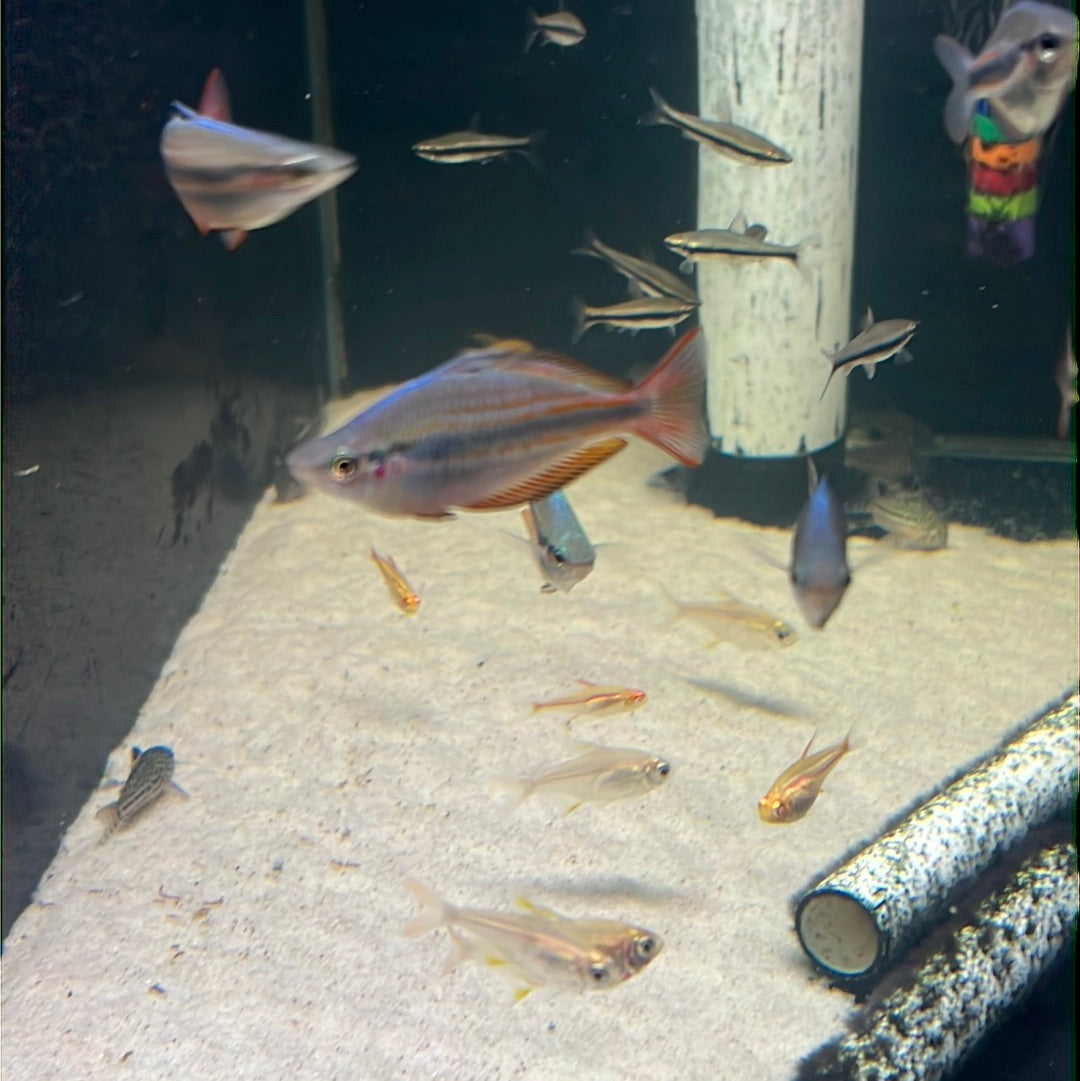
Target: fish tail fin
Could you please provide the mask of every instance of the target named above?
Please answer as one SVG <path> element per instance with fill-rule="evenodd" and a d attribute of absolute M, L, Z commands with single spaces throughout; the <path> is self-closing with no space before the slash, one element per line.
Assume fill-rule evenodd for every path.
<path fill-rule="evenodd" d="M 650 87 L 649 91 L 652 99 L 654 108 L 640 116 L 637 122 L 638 126 L 649 126 L 670 123 L 665 111 L 666 102 L 655 88 Z"/>
<path fill-rule="evenodd" d="M 236 250 L 244 241 L 248 235 L 246 230 L 238 229 L 224 230 L 219 234 L 222 241 L 227 250 L 231 252 Z"/>
<path fill-rule="evenodd" d="M 587 226 L 584 232 L 582 245 L 571 250 L 571 254 L 585 255 L 600 258 L 604 258 L 597 249 L 599 239 L 593 226 Z"/>
<path fill-rule="evenodd" d="M 198 109 L 200 115 L 230 124 L 232 118 L 230 98 L 223 74 L 219 68 L 215 68 L 209 74 L 205 82 Z"/>
<path fill-rule="evenodd" d="M 511 777 L 496 777 L 493 782 L 496 789 L 506 794 L 507 798 L 505 808 L 505 812 L 507 817 L 513 814 L 532 793 L 534 787 L 529 781 Z"/>
<path fill-rule="evenodd" d="M 451 914 L 450 906 L 431 890 L 416 879 L 406 878 L 406 884 L 410 891 L 420 904 L 422 912 L 405 926 L 404 933 L 407 937 L 419 937 L 438 927 L 448 924 Z"/>
<path fill-rule="evenodd" d="M 586 306 L 584 302 L 579 298 L 574 298 L 571 303 L 571 310 L 574 320 L 574 329 L 572 335 L 572 343 L 577 343 L 587 330 L 589 325 L 587 321 Z"/>
<path fill-rule="evenodd" d="M 968 88 L 968 72 L 973 58 L 966 48 L 952 37 L 942 34 L 934 39 L 933 47 L 935 55 L 954 84 L 943 109 L 944 126 L 949 137 L 954 143 L 962 144 L 968 134 L 974 102 Z"/>
<path fill-rule="evenodd" d="M 694 328 L 679 339 L 650 373 L 630 392 L 649 406 L 637 427 L 637 434 L 662 449 L 684 465 L 693 466 L 700 465 L 708 449 L 709 435 L 704 415 L 703 401 L 706 375 L 702 335 L 699 328 Z"/>
<path fill-rule="evenodd" d="M 98 843 L 104 843 L 119 826 L 119 802 L 113 802 L 103 807 L 96 812 L 95 819 L 102 823 L 102 833 Z"/>
<path fill-rule="evenodd" d="M 536 39 L 542 32 L 539 24 L 537 12 L 531 6 L 527 8 L 526 19 L 528 26 L 527 36 L 523 52 L 527 54 L 530 50 Z"/>
<path fill-rule="evenodd" d="M 685 612 L 685 607 L 683 603 L 669 591 L 663 583 L 658 583 L 660 590 L 669 606 L 671 610 L 669 617 L 669 625 L 676 623 L 682 618 Z"/>

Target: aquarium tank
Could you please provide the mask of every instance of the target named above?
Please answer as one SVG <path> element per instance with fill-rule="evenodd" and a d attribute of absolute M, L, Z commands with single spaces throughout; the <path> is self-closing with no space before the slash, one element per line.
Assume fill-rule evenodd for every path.
<path fill-rule="evenodd" d="M 241 1076 L 384 1079 L 953 1078 L 1068 1079 L 1075 1071 L 1077 628 L 1074 96 L 1078 21 L 1069 5 L 1003 0 L 550 0 L 439 4 L 16 0 L 4 6 L 2 1061 L 5 1079 Z"/>

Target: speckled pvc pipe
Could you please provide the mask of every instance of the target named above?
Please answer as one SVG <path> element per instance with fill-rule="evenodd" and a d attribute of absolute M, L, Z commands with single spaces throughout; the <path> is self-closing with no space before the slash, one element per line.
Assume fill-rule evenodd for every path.
<path fill-rule="evenodd" d="M 910 814 L 899 824 L 807 892 L 796 905 L 795 922 L 800 942 L 810 958 L 839 984 L 871 984 L 925 928 L 940 918 L 954 889 L 985 871 L 995 859 L 1032 829 L 1066 810 L 1076 799 L 1078 749 L 1078 694 L 1073 694 L 1034 721 L 1020 735 Z"/>
<path fill-rule="evenodd" d="M 894 992 L 857 1025 L 859 1030 L 820 1050 L 801 1066 L 798 1078 L 807 1081 L 936 1081 L 957 1067 L 1028 992 L 1068 946 L 1077 917 L 1078 889 L 1075 846 L 1066 842 L 1043 850 L 1025 864 L 1004 888 L 981 903 L 971 920 L 919 969 L 910 985 Z"/>

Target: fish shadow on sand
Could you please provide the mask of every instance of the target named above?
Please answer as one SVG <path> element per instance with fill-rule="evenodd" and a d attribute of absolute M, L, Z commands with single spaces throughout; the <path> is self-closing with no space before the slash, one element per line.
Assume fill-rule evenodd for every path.
<path fill-rule="evenodd" d="M 574 878 L 537 879 L 529 884 L 528 889 L 546 897 L 558 896 L 572 898 L 634 899 L 650 904 L 668 903 L 679 898 L 682 892 L 678 889 L 647 884 L 627 876 L 615 875 L 600 875 L 583 880 Z"/>
<path fill-rule="evenodd" d="M 726 684 L 711 679 L 692 677 L 683 677 L 686 682 L 709 693 L 720 695 L 739 705 L 786 718 L 804 718 L 809 716 L 806 710 L 798 705 L 781 699 L 769 697 L 748 691 L 731 684 Z"/>

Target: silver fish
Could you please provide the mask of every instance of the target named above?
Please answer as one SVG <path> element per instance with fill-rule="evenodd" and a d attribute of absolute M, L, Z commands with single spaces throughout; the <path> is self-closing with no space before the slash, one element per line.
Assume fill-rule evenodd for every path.
<path fill-rule="evenodd" d="M 701 464 L 709 441 L 702 405 L 705 371 L 700 335 L 696 329 L 683 336 L 643 380 L 633 387 L 554 354 L 468 350 L 423 376 L 407 382 L 335 432 L 296 447 L 285 460 L 296 476 L 322 490 L 361 502 L 380 514 L 446 517 L 452 507 L 483 510 L 511 507 L 546 497 L 623 448 L 627 442 L 616 433 L 634 434 L 651 442 L 685 464 Z"/>
<path fill-rule="evenodd" d="M 644 795 L 665 782 L 672 771 L 670 763 L 664 758 L 632 748 L 612 748 L 586 744 L 581 746 L 583 752 L 570 760 L 541 766 L 526 778 L 508 783 L 519 803 L 535 794 L 557 797 L 568 804 L 567 813 L 571 813 L 586 802 L 607 802 Z"/>
<path fill-rule="evenodd" d="M 571 340 L 576 343 L 591 326 L 606 325 L 634 333 L 643 329 L 672 329 L 693 314 L 698 305 L 668 297 L 644 296 L 613 305 L 600 307 L 591 307 L 576 299 L 572 307 L 575 319 L 575 329 Z"/>
<path fill-rule="evenodd" d="M 977 101 L 987 100 L 992 116 L 1011 141 L 1022 141 L 1041 135 L 1052 125 L 1075 82 L 1078 21 L 1072 12 L 1053 5 L 1023 0 L 1008 7 L 978 55 L 974 57 L 959 41 L 941 34 L 934 41 L 935 54 L 954 83 L 944 109 L 944 124 L 949 137 L 959 145 L 969 136 Z"/>
<path fill-rule="evenodd" d="M 1060 441 L 1068 438 L 1071 412 L 1078 401 L 1077 386 L 1077 364 L 1071 338 L 1071 323 L 1066 323 L 1064 345 L 1054 370 L 1055 382 L 1060 394 L 1060 402 L 1055 434 Z"/>
<path fill-rule="evenodd" d="M 677 275 L 647 260 L 635 257 L 619 251 L 601 242 L 593 229 L 586 229 L 583 247 L 572 250 L 574 254 L 587 255 L 602 259 L 647 296 L 672 298 L 696 306 L 700 304 L 700 299 L 691 286 Z"/>
<path fill-rule="evenodd" d="M 404 929 L 413 938 L 441 926 L 446 928 L 455 947 L 455 960 L 481 959 L 492 965 L 505 966 L 520 985 L 514 998 L 521 999 L 540 986 L 582 991 L 602 990 L 616 986 L 645 968 L 662 951 L 663 941 L 652 931 L 607 919 L 573 919 L 519 899 L 520 912 L 504 912 L 464 908 L 444 901 L 417 880 L 407 880 L 408 887 L 423 907 L 423 913 Z"/>
<path fill-rule="evenodd" d="M 220 71 L 216 69 L 208 77 L 198 111 L 178 102 L 171 103 L 175 115 L 166 124 L 160 140 L 160 151 L 170 184 L 201 233 L 219 232 L 230 251 L 239 246 L 249 230 L 265 227 L 282 220 L 302 205 L 335 187 L 356 172 L 356 158 L 339 150 L 298 141 L 232 124 L 228 96 Z"/>
<path fill-rule="evenodd" d="M 877 478 L 871 478 L 871 500 L 869 507 L 871 518 L 874 524 L 892 536 L 897 547 L 905 549 L 932 551 L 946 547 L 948 527 L 946 521 L 930 503 L 921 489 L 908 489 L 898 485 L 892 485 Z"/>
<path fill-rule="evenodd" d="M 799 516 L 794 529 L 790 576 L 795 597 L 808 623 L 814 628 L 821 629 L 836 609 L 851 581 L 851 573 L 846 559 L 847 523 L 842 504 L 824 476 L 819 479 L 812 459 L 807 457 L 810 496 Z"/>
<path fill-rule="evenodd" d="M 779 258 L 790 262 L 802 272 L 799 260 L 803 245 L 779 245 L 766 240 L 767 231 L 760 225 L 748 228 L 745 216 L 740 211 L 727 229 L 704 229 L 671 234 L 663 240 L 667 247 L 685 257 L 680 269 L 687 274 L 693 267 L 693 262 L 701 259 L 760 260 Z"/>
<path fill-rule="evenodd" d="M 533 501 L 521 512 L 545 582 L 543 592 L 568 591 L 592 572 L 595 562 L 596 552 L 564 493 L 558 490 L 542 500 Z"/>
<path fill-rule="evenodd" d="M 918 326 L 918 321 L 900 318 L 875 322 L 872 309 L 868 307 L 863 323 L 863 329 L 843 347 L 831 353 L 822 351 L 831 364 L 830 371 L 819 400 L 823 399 L 834 375 L 839 371 L 847 375 L 857 366 L 862 366 L 868 379 L 873 379 L 876 365 L 892 357 L 911 359 L 905 348 Z"/>
<path fill-rule="evenodd" d="M 713 634 L 714 644 L 724 642 L 748 651 L 759 651 L 790 646 L 797 641 L 798 635 L 788 623 L 767 610 L 744 602 L 727 592 L 718 601 L 704 602 L 683 602 L 661 587 L 671 603 L 676 607 L 676 618 L 689 618 Z"/>
<path fill-rule="evenodd" d="M 541 168 L 534 149 L 544 136 L 544 132 L 535 132 L 528 136 L 520 137 L 481 132 L 477 129 L 478 117 L 474 117 L 469 128 L 422 140 L 412 146 L 412 151 L 425 160 L 447 164 L 484 163 L 513 154 L 522 155 L 536 167 Z"/>
<path fill-rule="evenodd" d="M 578 16 L 567 10 L 561 0 L 555 12 L 545 15 L 539 15 L 530 7 L 528 11 L 529 28 L 524 51 L 527 53 L 538 36 L 542 38 L 542 44 L 553 44 L 564 48 L 580 44 L 586 37 L 586 27 Z"/>
<path fill-rule="evenodd" d="M 169 785 L 180 791 L 172 782 L 175 766 L 173 751 L 165 746 L 156 746 L 143 751 L 136 746 L 132 751 L 133 764 L 130 773 L 121 790 L 118 800 L 100 809 L 95 816 L 104 826 L 101 842 L 105 841 L 117 828 L 125 828 L 143 811 L 162 796 Z"/>
<path fill-rule="evenodd" d="M 777 165 L 791 163 L 793 159 L 788 152 L 757 133 L 725 120 L 710 120 L 673 108 L 654 87 L 649 89 L 655 108 L 638 119 L 638 125 L 668 125 L 679 129 L 684 136 L 739 162 L 760 165 Z"/>

